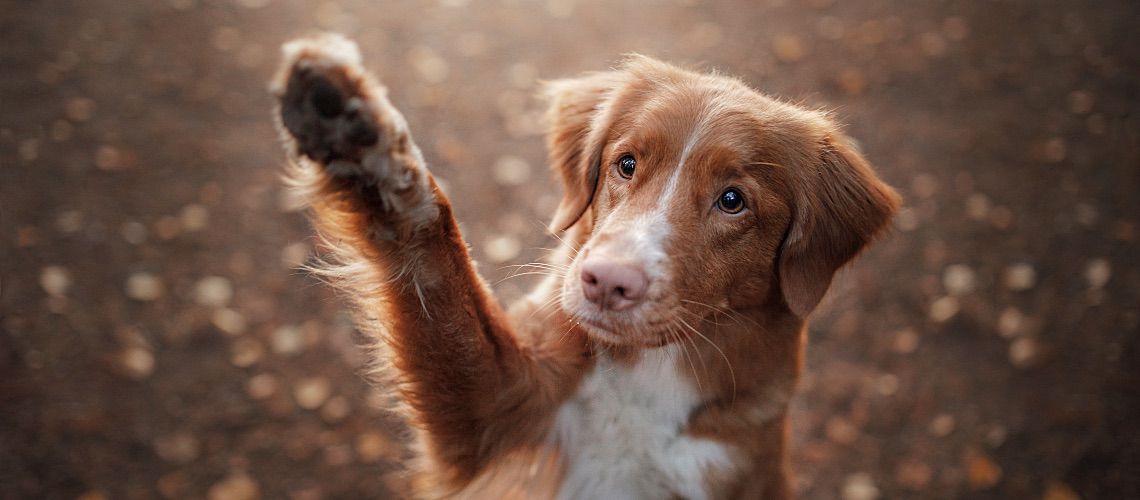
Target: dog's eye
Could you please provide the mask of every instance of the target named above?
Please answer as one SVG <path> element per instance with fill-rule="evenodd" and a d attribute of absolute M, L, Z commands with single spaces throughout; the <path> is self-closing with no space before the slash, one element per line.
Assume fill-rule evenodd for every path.
<path fill-rule="evenodd" d="M 717 207 L 722 211 L 729 214 L 735 214 L 740 212 L 744 207 L 744 198 L 740 191 L 734 188 L 729 188 L 721 194 L 717 201 Z"/>
<path fill-rule="evenodd" d="M 632 155 L 626 154 L 619 159 L 617 165 L 619 174 L 624 178 L 629 179 L 633 176 L 636 166 L 636 161 Z"/>

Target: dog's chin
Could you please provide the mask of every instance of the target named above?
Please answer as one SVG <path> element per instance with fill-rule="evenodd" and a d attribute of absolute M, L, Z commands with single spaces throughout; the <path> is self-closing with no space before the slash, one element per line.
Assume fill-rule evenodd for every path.
<path fill-rule="evenodd" d="M 606 322 L 577 315 L 569 311 L 570 316 L 576 320 L 578 325 L 585 331 L 590 340 L 596 343 L 609 346 L 628 348 L 649 348 L 660 347 L 668 344 L 672 341 L 664 328 L 655 328 L 649 325 L 644 326 L 634 325 L 613 325 Z"/>
<path fill-rule="evenodd" d="M 663 346 L 669 344 L 674 336 L 668 334 L 667 325 L 659 322 L 647 323 L 640 320 L 647 315 L 632 310 L 623 312 L 603 311 L 582 299 L 582 291 L 568 284 L 563 291 L 562 310 L 584 331 L 592 342 L 608 346 L 627 348 L 650 348 Z"/>

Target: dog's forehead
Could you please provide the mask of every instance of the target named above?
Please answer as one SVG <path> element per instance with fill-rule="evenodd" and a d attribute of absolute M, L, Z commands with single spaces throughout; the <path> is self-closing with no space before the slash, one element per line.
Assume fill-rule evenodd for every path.
<path fill-rule="evenodd" d="M 657 83 L 642 91 L 643 100 L 637 113 L 642 120 L 651 120 L 668 123 L 675 126 L 691 125 L 710 118 L 746 114 L 759 105 L 756 101 L 757 94 L 739 84 L 729 84 L 711 80 L 694 78 L 666 83 Z"/>
<path fill-rule="evenodd" d="M 755 134 L 758 130 L 759 123 L 756 111 L 759 105 L 753 97 L 736 89 L 692 84 L 676 84 L 659 87 L 629 113 L 631 130 L 634 139 L 663 140 L 670 142 L 675 146 L 693 148 L 710 139 L 739 139 L 741 135 Z"/>
<path fill-rule="evenodd" d="M 731 95 L 702 93 L 691 95 L 688 104 L 680 109 L 659 108 L 647 119 L 642 122 L 646 125 L 640 132 L 643 137 L 651 138 L 655 147 L 664 149 L 665 161 L 677 167 L 688 167 L 690 175 L 721 170 L 725 167 L 739 166 L 754 160 L 760 146 L 768 142 L 761 136 L 765 133 L 763 125 L 751 104 Z"/>
<path fill-rule="evenodd" d="M 738 177 L 742 174 L 767 176 L 775 165 L 791 167 L 809 162 L 830 130 L 825 112 L 806 109 L 768 97 L 737 80 L 721 76 L 684 73 L 668 79 L 651 79 L 632 86 L 632 98 L 626 101 L 617 130 L 620 138 L 611 150 L 615 155 L 624 149 L 642 153 L 651 165 L 685 169 L 684 177 L 693 181 Z M 665 175 L 659 168 L 649 176 Z"/>

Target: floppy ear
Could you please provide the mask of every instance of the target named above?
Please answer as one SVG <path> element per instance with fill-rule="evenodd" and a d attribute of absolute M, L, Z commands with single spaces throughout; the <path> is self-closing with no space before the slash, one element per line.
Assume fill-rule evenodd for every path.
<path fill-rule="evenodd" d="M 866 160 L 841 137 L 829 137 L 824 140 L 817 165 L 796 181 L 797 200 L 792 223 L 781 249 L 779 271 L 782 293 L 791 311 L 801 318 L 806 317 L 820 302 L 837 270 L 850 260 L 886 226 L 902 201 L 897 193 L 878 178 Z"/>
<path fill-rule="evenodd" d="M 550 103 L 547 115 L 549 126 L 547 144 L 552 169 L 559 175 L 563 183 L 564 195 L 550 225 L 550 230 L 556 232 L 564 231 L 575 224 L 586 212 L 593 200 L 599 178 L 601 157 L 609 125 L 612 121 L 610 102 L 616 89 L 626 78 L 624 71 L 612 71 L 587 74 L 579 78 L 550 81 L 545 84 L 544 93 Z"/>

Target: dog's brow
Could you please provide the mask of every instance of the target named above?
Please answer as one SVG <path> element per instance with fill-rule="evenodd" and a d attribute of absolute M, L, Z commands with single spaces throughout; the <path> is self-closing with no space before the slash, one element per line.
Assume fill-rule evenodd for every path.
<path fill-rule="evenodd" d="M 704 134 L 704 132 L 711 120 L 712 113 L 710 109 L 713 103 L 709 101 L 704 101 L 697 117 L 696 123 L 690 133 L 682 149 L 678 162 L 678 170 L 683 167 L 690 154 Z"/>
<path fill-rule="evenodd" d="M 659 201 L 659 209 L 664 208 L 675 193 L 686 163 L 693 150 L 703 137 L 713 115 L 713 109 L 716 105 L 715 98 L 708 100 L 702 100 L 700 109 L 697 116 L 696 123 L 686 139 L 679 156 L 676 167 L 666 184 Z"/>

